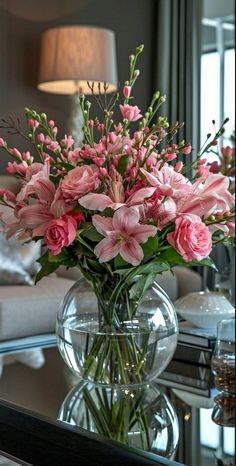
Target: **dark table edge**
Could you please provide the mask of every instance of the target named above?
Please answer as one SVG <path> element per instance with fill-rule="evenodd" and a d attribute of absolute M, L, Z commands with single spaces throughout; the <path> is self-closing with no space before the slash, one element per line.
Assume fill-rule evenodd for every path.
<path fill-rule="evenodd" d="M 174 461 L 130 447 L 123 445 L 82 429 L 65 424 L 60 421 L 55 421 L 13 404 L 6 401 L 0 400 L 0 449 L 7 454 L 26 462 L 34 466 L 110 466 L 112 461 L 112 466 L 176 466 L 181 464 Z"/>

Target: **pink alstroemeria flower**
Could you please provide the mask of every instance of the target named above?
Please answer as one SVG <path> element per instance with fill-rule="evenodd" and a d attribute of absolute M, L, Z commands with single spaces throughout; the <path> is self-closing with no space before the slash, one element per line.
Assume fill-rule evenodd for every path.
<path fill-rule="evenodd" d="M 108 262 L 119 254 L 127 262 L 135 266 L 139 265 L 144 256 L 143 251 L 139 243 L 145 243 L 150 236 L 156 236 L 157 228 L 151 225 L 143 225 L 138 222 L 140 218 L 138 209 L 134 207 L 129 207 L 124 206 L 115 212 L 113 218 L 104 217 L 99 215 L 94 215 L 92 218 L 92 222 L 98 232 L 106 237 L 98 243 L 94 251 L 100 262 Z"/>
<path fill-rule="evenodd" d="M 127 104 L 123 105 L 119 105 L 121 113 L 124 119 L 126 119 L 129 121 L 136 121 L 141 118 L 142 118 L 142 113 L 141 115 L 140 110 L 137 106 L 133 106 Z"/>

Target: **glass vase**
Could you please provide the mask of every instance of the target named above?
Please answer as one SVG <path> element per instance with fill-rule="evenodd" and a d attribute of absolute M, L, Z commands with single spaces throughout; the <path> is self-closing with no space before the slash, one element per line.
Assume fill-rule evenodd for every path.
<path fill-rule="evenodd" d="M 177 416 L 173 406 L 167 397 L 161 390 L 156 383 L 133 386 L 128 389 L 122 386 L 116 387 L 101 385 L 96 385 L 89 382 L 82 381 L 72 389 L 64 400 L 59 412 L 58 419 L 71 425 L 83 428 L 91 432 L 97 433 L 107 438 L 120 442 L 124 444 L 160 455 L 173 460 L 178 445 L 179 437 L 179 426 Z"/>
<path fill-rule="evenodd" d="M 122 293 L 117 294 L 113 291 L 117 288 L 110 283 L 104 288 L 101 283 L 98 290 L 92 284 L 83 278 L 76 282 L 66 295 L 60 307 L 57 320 L 57 339 L 59 350 L 68 367 L 83 379 L 90 382 L 111 385 L 130 385 L 141 384 L 154 379 L 164 370 L 173 356 L 177 343 L 178 326 L 176 313 L 173 305 L 165 291 L 154 281 L 144 291 L 138 300 L 134 290 L 139 290 L 142 283 L 142 277 L 136 276 L 128 286 L 122 288 Z"/>

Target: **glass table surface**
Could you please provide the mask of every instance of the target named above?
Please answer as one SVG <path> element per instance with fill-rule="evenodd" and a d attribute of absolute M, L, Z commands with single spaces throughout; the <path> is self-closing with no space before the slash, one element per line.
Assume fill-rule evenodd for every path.
<path fill-rule="evenodd" d="M 162 464 L 172 464 L 171 460 L 189 466 L 208 466 L 235 465 L 235 404 L 215 403 L 215 397 L 219 394 L 214 386 L 214 377 L 209 367 L 195 365 L 173 360 L 157 380 L 138 391 L 127 390 L 122 392 L 121 396 L 112 390 L 99 388 L 93 385 L 81 382 L 66 366 L 51 338 L 51 342 L 42 350 L 26 347 L 24 353 L 0 353 L 0 360 L 2 364 L 2 373 L 0 377 L 0 421 L 1 419 L 1 400 L 12 403 L 15 408 L 23 408 L 36 417 L 40 416 L 51 421 L 59 421 L 59 425 L 64 427 L 73 426 L 73 430 L 87 429 L 103 437 L 108 435 L 123 448 L 122 443 L 131 445 L 137 453 L 145 449 L 170 461 Z M 125 436 L 124 431 L 127 424 L 123 423 L 117 435 L 111 426 L 114 413 L 122 407 L 124 413 L 130 413 L 130 402 L 142 419 L 136 428 L 130 431 L 130 424 Z M 140 432 L 146 430 L 143 415 L 144 405 L 149 422 L 152 427 L 151 440 L 148 444 Z M 0 465 L 9 465 L 0 453 Z M 106 421 L 112 434 L 105 429 Z M 117 464 L 126 466 L 125 461 Z M 32 357 L 30 361 L 29 353 Z"/>

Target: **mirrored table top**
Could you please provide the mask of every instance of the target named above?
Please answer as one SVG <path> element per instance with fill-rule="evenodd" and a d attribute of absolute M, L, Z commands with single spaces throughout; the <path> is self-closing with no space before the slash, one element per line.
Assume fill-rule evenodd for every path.
<path fill-rule="evenodd" d="M 23 352 L 1 355 L 2 371 L 0 379 L 0 399 L 12 403 L 16 406 L 25 408 L 35 415 L 42 415 L 51 420 L 58 420 L 63 424 L 85 429 L 116 441 L 133 446 L 139 451 L 143 449 L 188 466 L 206 466 L 235 465 L 235 401 L 231 402 L 220 397 L 214 386 L 214 377 L 209 367 L 190 364 L 172 360 L 163 373 L 151 384 L 140 387 L 117 389 L 85 383 L 69 371 L 55 346 L 42 349 L 32 348 Z"/>

